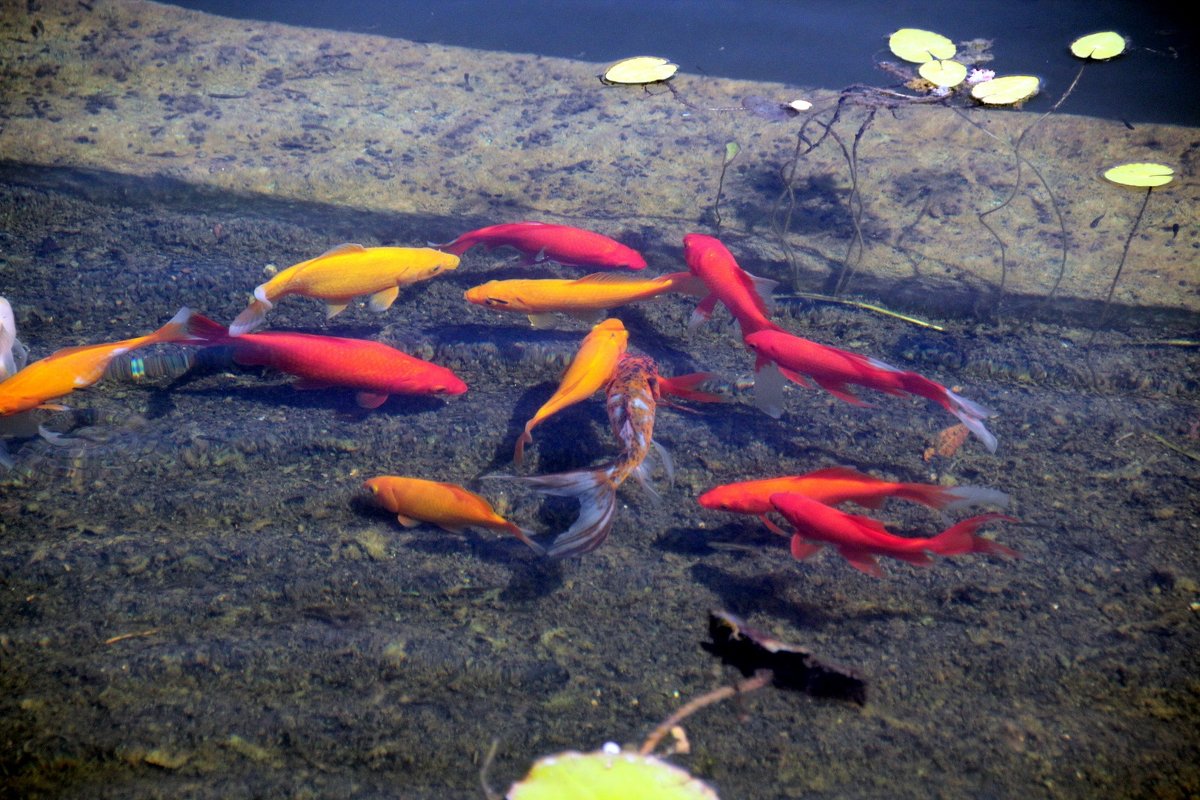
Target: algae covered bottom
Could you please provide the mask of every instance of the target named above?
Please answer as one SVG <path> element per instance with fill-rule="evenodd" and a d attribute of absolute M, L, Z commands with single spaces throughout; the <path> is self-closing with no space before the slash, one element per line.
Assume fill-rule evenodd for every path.
<path fill-rule="evenodd" d="M 382 340 L 454 370 L 470 388 L 458 398 L 395 397 L 371 412 L 356 408 L 349 390 L 296 391 L 288 377 L 240 367 L 220 351 L 184 356 L 164 348 L 66 400 L 72 412 L 45 412 L 41 421 L 66 437 L 51 441 L 24 430 L 4 434 L 15 468 L 0 475 L 0 787 L 21 797 L 281 796 L 480 797 L 478 770 L 497 739 L 489 783 L 507 787 L 544 754 L 636 742 L 684 701 L 739 678 L 704 648 L 710 611 L 722 610 L 863 675 L 870 689 L 865 707 L 773 689 L 703 711 L 685 722 L 692 752 L 671 758 L 730 798 L 833 796 L 1186 796 L 1199 792 L 1196 517 L 1200 396 L 1190 338 L 1198 326 L 1186 278 L 1159 298 L 1147 272 L 1175 269 L 1197 234 L 1184 189 L 1165 200 L 1134 251 L 1139 266 L 1102 332 L 1054 323 L 1098 310 L 1086 281 L 1044 303 L 1045 274 L 1016 288 L 1040 314 L 968 316 L 936 293 L 935 264 L 995 258 L 990 245 L 971 252 L 938 239 L 948 222 L 974 223 L 947 165 L 917 226 L 885 216 L 893 196 L 867 194 L 867 247 L 912 255 L 903 278 L 862 265 L 856 285 L 946 328 L 940 332 L 862 308 L 785 296 L 772 319 L 790 331 L 923 373 L 996 410 L 997 453 L 969 441 L 953 457 L 924 456 L 934 436 L 954 419 L 927 401 L 874 394 L 859 408 L 818 390 L 789 388 L 779 421 L 755 411 L 743 389 L 754 365 L 727 313 L 689 332 L 694 299 L 678 296 L 618 309 L 632 351 L 653 357 L 664 375 L 713 370 L 730 403 L 658 409 L 654 436 L 675 458 L 675 483 L 657 482 L 661 498 L 623 484 L 613 529 L 603 546 L 579 559 L 547 561 L 504 532 L 401 528 L 361 487 L 374 474 L 409 474 L 470 485 L 509 519 L 540 534 L 564 529 L 576 510 L 482 475 L 517 471 L 510 459 L 523 424 L 548 397 L 589 325 L 565 319 L 552 331 L 463 302 L 463 291 L 488 279 L 578 272 L 520 262 L 510 250 L 468 252 L 457 269 L 411 287 L 381 316 L 355 305 L 327 323 L 318 302 L 292 297 L 271 311 L 271 327 Z M 130 337 L 152 330 L 183 304 L 227 323 L 273 264 L 282 269 L 343 242 L 417 247 L 489 223 L 541 216 L 603 231 L 643 250 L 654 274 L 682 269 L 681 233 L 712 230 L 715 172 L 668 167 L 655 214 L 619 200 L 651 164 L 545 172 L 547 199 L 496 199 L 459 184 L 468 213 L 452 214 L 444 184 L 420 210 L 345 201 L 336 190 L 257 195 L 174 169 L 42 161 L 11 142 L 8 122 L 0 175 L 0 294 L 12 301 L 19 333 L 37 359 L 62 346 Z M 702 509 L 695 498 L 715 485 L 839 465 L 895 480 L 988 486 L 1012 494 L 1019 522 L 991 533 L 1023 559 L 945 558 L 928 569 L 892 562 L 876 580 L 827 553 L 799 563 L 758 520 Z M 790 238 L 806 268 L 792 271 L 767 220 L 780 184 L 764 151 L 724 187 L 722 238 L 747 269 L 787 282 L 827 268 L 853 235 L 844 166 L 812 169 Z M 576 405 L 539 425 L 519 475 L 592 467 L 612 457 L 615 446 L 599 399 Z M 1126 227 L 1076 211 L 1072 258 L 1093 244 L 1111 269 Z M 862 173 L 903 190 L 902 169 L 876 138 L 863 134 Z M 669 95 L 625 95 L 618 107 L 699 127 Z M 945 528 L 937 514 L 896 504 L 873 514 L 912 534 Z M 1053 255 L 1053 212 L 1039 198 L 1014 217 Z M 967 158 L 972 192 L 1001 185 L 976 151 L 956 150 L 944 159 Z M 270 146 L 291 167 L 320 162 L 319 147 Z M 299 105 L 296 81 L 317 80 L 282 66 L 275 90 Z M 905 108 L 905 137 L 934 121 L 920 109 Z M 1038 141 L 1025 155 L 1070 171 Z M 318 62 L 349 81 L 349 56 Z M 476 133 L 461 157 L 489 162 Z M 150 163 L 197 165 L 180 150 Z M 299 144 L 328 134 L 312 119 Z M 987 287 L 990 274 L 946 281 Z M 663 127 L 638 122 L 659 147 Z"/>

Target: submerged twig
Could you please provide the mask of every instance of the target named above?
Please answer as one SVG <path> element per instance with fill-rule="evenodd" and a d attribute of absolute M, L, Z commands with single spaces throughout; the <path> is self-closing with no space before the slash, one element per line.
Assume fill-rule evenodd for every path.
<path fill-rule="evenodd" d="M 726 699 L 751 692 L 770 684 L 774 676 L 771 670 L 761 670 L 752 677 L 731 686 L 724 686 L 693 699 L 680 707 L 650 733 L 638 751 L 640 755 L 650 755 L 665 735 L 683 720 L 694 713 L 708 706 Z"/>
<path fill-rule="evenodd" d="M 870 303 L 843 298 L 813 293 L 799 292 L 794 292 L 789 295 L 775 295 L 775 299 L 782 300 L 793 298 L 804 299 L 839 304 L 866 310 L 906 322 L 916 326 L 937 331 L 944 332 L 944 327 Z"/>

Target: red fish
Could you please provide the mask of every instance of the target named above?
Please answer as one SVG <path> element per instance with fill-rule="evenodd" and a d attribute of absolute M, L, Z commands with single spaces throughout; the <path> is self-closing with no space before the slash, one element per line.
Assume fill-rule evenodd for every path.
<path fill-rule="evenodd" d="M 778 493 L 770 496 L 770 503 L 797 529 L 791 540 L 791 553 L 797 559 L 805 559 L 815 554 L 826 544 L 833 546 L 856 569 L 877 577 L 883 576 L 875 556 L 894 558 L 922 566 L 931 565 L 930 553 L 943 556 L 983 553 L 1019 558 L 1019 553 L 994 541 L 975 535 L 974 531 L 984 524 L 993 521 L 1018 522 L 1014 518 L 998 513 L 982 514 L 957 523 L 936 536 L 915 538 L 897 536 L 887 531 L 882 523 L 869 517 L 845 513 L 804 495 L 792 493 Z"/>
<path fill-rule="evenodd" d="M 551 261 L 570 266 L 641 269 L 647 265 L 643 256 L 635 250 L 599 233 L 563 225 L 528 221 L 489 226 L 465 233 L 448 243 L 433 246 L 445 252 L 461 256 L 476 245 L 483 245 L 490 249 L 501 246 L 509 246 L 521 251 L 533 263 Z"/>
<path fill-rule="evenodd" d="M 770 500 L 771 495 L 782 493 L 799 493 L 829 505 L 851 502 L 870 508 L 880 508 L 887 497 L 896 497 L 940 510 L 954 510 L 980 504 L 992 504 L 1003 507 L 1009 503 L 1009 495 L 996 490 L 973 486 L 947 487 L 929 484 L 889 482 L 845 467 L 831 467 L 800 475 L 738 482 L 715 487 L 698 497 L 698 503 L 704 508 L 756 515 L 775 533 L 791 536 L 767 518 L 766 514 L 774 510 Z"/>
<path fill-rule="evenodd" d="M 899 396 L 913 394 L 933 401 L 954 415 L 994 453 L 998 442 L 984 425 L 983 420 L 995 416 L 993 412 L 976 403 L 958 395 L 946 387 L 917 373 L 902 370 L 879 360 L 809 340 L 781 330 L 761 330 L 744 337 L 744 343 L 757 354 L 755 371 L 756 401 L 763 410 L 776 417 L 782 412 L 775 399 L 781 395 L 782 376 L 801 385 L 810 386 L 809 380 L 842 400 L 858 405 L 864 405 L 847 387 L 852 384 Z"/>
<path fill-rule="evenodd" d="M 192 315 L 187 330 L 194 338 L 191 344 L 232 345 L 235 360 L 238 364 L 267 366 L 300 378 L 296 388 L 320 388 L 339 386 L 358 390 L 356 401 L 364 408 L 378 408 L 391 394 L 461 394 L 467 390 L 467 385 L 448 369 L 414 357 L 382 343 L 365 340 L 286 332 L 269 332 L 231 336 L 223 326 L 201 315 Z"/>
<path fill-rule="evenodd" d="M 689 327 L 695 327 L 710 316 L 718 301 L 725 305 L 739 324 L 743 337 L 760 330 L 780 330 L 766 317 L 771 309 L 771 293 L 777 282 L 753 276 L 743 270 L 726 247 L 715 237 L 702 234 L 692 233 L 684 236 L 684 257 L 690 271 L 704 282 L 709 292 L 693 312 Z"/>

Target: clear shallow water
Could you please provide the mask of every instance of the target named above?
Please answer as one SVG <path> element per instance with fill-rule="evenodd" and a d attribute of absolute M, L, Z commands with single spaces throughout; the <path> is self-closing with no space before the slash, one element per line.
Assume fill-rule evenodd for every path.
<path fill-rule="evenodd" d="M 290 297 L 271 314 L 275 327 L 385 339 L 424 353 L 458 372 L 472 389 L 455 399 L 400 398 L 364 415 L 343 390 L 298 392 L 283 378 L 215 359 L 188 373 L 112 380 L 69 399 L 94 417 L 49 416 L 77 439 L 64 449 L 24 435 L 8 441 L 18 468 L 0 484 L 0 633 L 5 789 L 21 796 L 296 796 L 479 797 L 477 771 L 493 738 L 501 742 L 489 779 L 499 788 L 520 777 L 538 755 L 615 740 L 632 745 L 683 701 L 737 678 L 703 649 L 709 609 L 724 608 L 868 676 L 866 708 L 776 690 L 705 711 L 686 724 L 694 752 L 675 761 L 712 781 L 726 797 L 831 796 L 1182 796 L 1196 791 L 1195 529 L 1197 387 L 1193 351 L 1154 341 L 1190 335 L 1195 315 L 1123 307 L 1085 355 L 1089 331 L 1038 321 L 932 313 L 945 335 L 858 309 L 788 300 L 776 318 L 790 330 L 926 373 L 999 410 L 997 455 L 970 443 L 956 458 L 923 460 L 928 439 L 954 419 L 925 402 L 865 393 L 874 406 L 854 408 L 818 390 L 789 390 L 785 417 L 775 422 L 744 403 L 659 412 L 655 435 L 675 456 L 679 474 L 658 500 L 624 486 L 611 540 L 584 560 L 548 564 L 506 535 L 402 528 L 367 502 L 361 480 L 384 471 L 466 482 L 504 506 L 507 516 L 547 533 L 569 525 L 572 510 L 474 477 L 507 470 L 518 429 L 549 393 L 586 324 L 535 333 L 522 321 L 463 307 L 462 290 L 489 277 L 529 274 L 506 251 L 472 252 L 457 271 L 413 288 L 382 318 L 356 307 L 327 325 L 316 302 Z M 420 219 L 262 197 L 219 197 L 151 179 L 4 166 L 0 198 L 5 220 L 0 292 L 13 300 L 22 335 L 40 356 L 58 347 L 131 335 L 156 327 L 184 302 L 226 321 L 239 311 L 266 263 L 288 265 L 345 240 L 411 244 L 462 226 L 457 218 Z M 996 539 L 1022 552 L 1023 560 L 945 559 L 928 570 L 891 563 L 883 580 L 859 574 L 830 552 L 800 564 L 759 523 L 698 509 L 693 498 L 716 483 L 835 464 L 904 479 L 984 484 L 1013 493 L 1021 523 L 994 526 Z M 726 315 L 692 334 L 685 327 L 694 302 L 680 298 L 621 310 L 633 344 L 672 374 L 705 368 L 735 383 L 752 365 Z M 576 468 L 608 459 L 615 449 L 599 401 L 580 405 L 538 429 L 527 475 Z M 748 181 L 730 189 L 724 230 L 738 255 L 767 234 L 753 226 L 775 187 L 753 192 Z M 853 235 L 840 194 L 831 187 L 804 222 L 839 234 L 834 259 Z M 879 514 L 912 533 L 942 526 L 936 515 L 894 503 Z M 647 224 L 640 236 L 658 264 L 679 263 L 678 242 Z M 904 175 L 911 166 L 872 148 L 872 175 Z M 624 177 L 616 171 L 582 180 L 580 198 Z M 1096 306 L 1063 300 L 1062 319 L 1081 319 Z M 761 259 L 754 269 L 788 280 L 782 261 Z M 707 202 L 693 200 L 696 230 L 712 224 Z M 945 200 L 940 218 L 978 222 Z M 1140 246 L 1138 268 L 1154 269 L 1153 248 Z M 870 196 L 867 211 L 882 214 L 891 198 Z M 1171 239 L 1161 224 L 1146 243 Z"/>
<path fill-rule="evenodd" d="M 1200 52 L 1186 6 L 1177 3 L 1116 0 L 1054 2 L 903 3 L 776 0 L 682 2 L 678 0 L 625 0 L 607 3 L 464 0 L 394 3 L 317 1 L 298 3 L 281 0 L 185 0 L 174 4 L 216 14 L 501 51 L 535 53 L 603 63 L 638 54 L 664 55 L 689 72 L 834 89 L 857 83 L 878 84 L 883 78 L 872 61 L 892 58 L 886 49 L 886 34 L 903 27 L 929 28 L 955 40 L 994 39 L 995 68 L 1006 74 L 1037 74 L 1045 84 L 1044 95 L 1028 104 L 1032 111 L 1045 111 L 1072 81 L 1078 65 L 1061 58 L 1070 42 L 1084 34 L 1112 28 L 1131 40 L 1131 50 L 1119 70 L 1108 70 L 1103 83 L 1085 81 L 1063 112 L 1141 122 L 1161 122 L 1195 126 L 1200 124 L 1200 92 L 1194 78 L 1200 74 Z"/>

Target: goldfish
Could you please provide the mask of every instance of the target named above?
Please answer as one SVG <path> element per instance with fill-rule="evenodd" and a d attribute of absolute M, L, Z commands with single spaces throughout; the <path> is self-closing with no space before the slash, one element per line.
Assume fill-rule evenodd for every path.
<path fill-rule="evenodd" d="M 743 337 L 758 330 L 781 330 L 766 317 L 772 308 L 771 294 L 777 282 L 751 275 L 743 270 L 726 247 L 715 237 L 691 232 L 683 237 L 685 260 L 691 273 L 703 281 L 708 291 L 693 312 L 689 327 L 695 327 L 710 316 L 718 301 L 725 305 L 739 324 Z"/>
<path fill-rule="evenodd" d="M 158 343 L 177 342 L 187 339 L 186 326 L 192 312 L 185 307 L 159 329 L 147 335 L 114 342 L 64 348 L 32 363 L 0 382 L 0 416 L 6 416 L 39 407 L 52 407 L 49 401 L 62 397 L 78 389 L 91 386 L 102 378 L 109 363 L 115 358 L 130 351 Z"/>
<path fill-rule="evenodd" d="M 464 297 L 469 302 L 496 310 L 526 314 L 535 327 L 544 328 L 553 325 L 553 312 L 567 313 L 577 317 L 594 319 L 605 311 L 635 301 L 644 300 L 670 292 L 697 294 L 704 291 L 698 281 L 689 272 L 676 272 L 653 278 L 633 278 L 617 273 L 594 273 L 578 279 L 526 279 L 490 281 L 465 291 Z"/>
<path fill-rule="evenodd" d="M 6 298 L 0 296 L 0 380 L 14 374 L 25 365 L 27 358 L 27 350 L 17 337 L 15 319 L 10 303 Z"/>
<path fill-rule="evenodd" d="M 532 262 L 553 261 L 563 265 L 608 268 L 644 269 L 648 264 L 639 252 L 599 233 L 563 225 L 527 221 L 494 225 L 465 233 L 448 243 L 433 246 L 445 252 L 461 256 L 476 245 L 485 245 L 489 250 L 501 246 L 509 246 L 521 251 Z"/>
<path fill-rule="evenodd" d="M 779 395 L 783 377 L 805 386 L 810 385 L 809 378 L 819 386 L 844 401 L 859 405 L 864 404 L 847 388 L 847 384 L 859 385 L 893 395 L 913 394 L 933 401 L 957 417 L 992 452 L 996 452 L 997 440 L 984 425 L 983 420 L 995 416 L 994 412 L 917 373 L 899 369 L 880 360 L 812 341 L 781 330 L 761 330 L 744 337 L 745 344 L 756 353 L 755 380 L 757 394 L 761 383 L 765 389 L 756 396 L 760 408 L 777 418 L 782 411 L 773 399 L 763 403 L 763 397 L 773 398 Z"/>
<path fill-rule="evenodd" d="M 317 257 L 288 267 L 254 289 L 252 302 L 229 325 L 229 336 L 240 336 L 261 324 L 267 312 L 284 296 L 296 294 L 324 300 L 328 319 L 343 311 L 354 298 L 370 294 L 368 306 L 372 311 L 382 312 L 388 309 L 397 298 L 401 287 L 429 279 L 444 271 L 456 269 L 460 261 L 457 256 L 429 248 L 379 247 L 364 247 L 360 244 L 348 243 L 337 246 Z"/>
<path fill-rule="evenodd" d="M 296 388 L 321 388 L 337 386 L 357 389 L 356 401 L 362 408 L 377 408 L 392 394 L 461 394 L 467 390 L 466 384 L 447 368 L 417 358 L 382 343 L 366 340 L 287 332 L 263 332 L 232 337 L 221 324 L 196 313 L 188 323 L 189 344 L 232 345 L 234 361 L 239 364 L 270 367 L 300 378 Z"/>
<path fill-rule="evenodd" d="M 845 513 L 803 494 L 785 492 L 770 495 L 769 502 L 796 528 L 791 540 L 791 553 L 795 559 L 805 559 L 815 554 L 826 544 L 833 546 L 854 568 L 876 577 L 883 575 L 875 556 L 884 556 L 923 566 L 932 564 L 929 553 L 945 556 L 973 553 L 984 553 L 1019 558 L 1019 553 L 1003 545 L 975 534 L 975 530 L 988 522 L 997 521 L 1019 522 L 1014 518 L 998 513 L 983 514 L 961 521 L 933 537 L 903 537 L 890 533 L 881 522 L 869 517 Z"/>
<path fill-rule="evenodd" d="M 546 551 L 531 538 L 528 532 L 499 515 L 486 499 L 458 485 L 410 477 L 392 476 L 379 476 L 367 480 L 364 484 L 382 507 L 396 514 L 399 522 L 406 527 L 415 527 L 423 521 L 458 534 L 468 527 L 503 530 L 511 533 L 541 556 Z"/>
<path fill-rule="evenodd" d="M 517 441 L 514 453 L 514 461 L 518 464 L 522 463 L 525 446 L 532 441 L 531 431 L 538 424 L 554 414 L 591 396 L 609 382 L 618 362 L 627 350 L 628 333 L 620 319 L 610 318 L 596 325 L 584 339 L 564 374 L 559 386 L 554 393 L 525 424 L 523 432 Z"/>
<path fill-rule="evenodd" d="M 658 496 L 649 482 L 649 470 L 646 460 L 652 448 L 657 451 L 669 479 L 673 479 L 673 463 L 667 451 L 652 439 L 656 409 L 660 397 L 659 378 L 655 362 L 650 357 L 625 354 L 620 359 L 606 389 L 606 409 L 612 431 L 620 445 L 619 455 L 613 462 L 595 469 L 521 478 L 546 494 L 576 498 L 580 505 L 579 515 L 573 524 L 551 542 L 546 555 L 557 558 L 582 555 L 600 546 L 608 536 L 616 506 L 617 488 L 632 475 L 649 493 Z"/>
<path fill-rule="evenodd" d="M 890 482 L 844 467 L 831 467 L 810 472 L 802 475 L 752 480 L 718 486 L 702 494 L 697 501 L 704 508 L 756 515 L 775 533 L 791 536 L 765 517 L 773 508 L 769 496 L 780 493 L 799 493 L 829 505 L 851 502 L 873 509 L 879 509 L 887 497 L 894 497 L 922 504 L 938 510 L 949 511 L 980 504 L 991 504 L 1004 507 L 1010 502 L 1008 495 L 997 490 L 973 486 L 945 487 L 931 484 Z"/>

